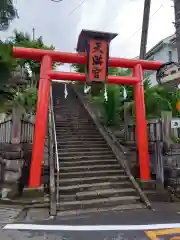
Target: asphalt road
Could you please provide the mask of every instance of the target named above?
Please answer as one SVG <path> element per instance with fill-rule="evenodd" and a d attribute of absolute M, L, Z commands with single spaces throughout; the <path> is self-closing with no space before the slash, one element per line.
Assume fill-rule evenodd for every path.
<path fill-rule="evenodd" d="M 39 220 L 34 220 L 29 217 L 24 219 L 23 221 L 6 224 L 1 225 L 0 240 L 65 240 L 117 240 L 134 240 L 132 239 L 144 240 L 148 239 L 157 240 L 163 239 L 168 240 L 176 240 L 180 239 L 180 207 L 173 209 L 168 203 L 155 211 L 145 210 L 141 210 L 126 212 L 120 212 L 108 214 L 97 214 L 90 217 L 75 219 L 62 220 L 58 218 L 54 220 L 42 220 L 39 212 Z M 42 212 L 43 217 L 43 209 Z"/>
<path fill-rule="evenodd" d="M 44 239 L 53 240 L 97 240 L 122 240 L 120 239 L 127 240 L 134 240 L 132 239 L 145 240 L 151 239 L 153 240 L 158 239 L 156 240 L 165 239 L 171 239 L 175 240 L 174 238 L 176 235 L 176 240 L 180 239 L 180 228 L 175 228 L 177 229 L 170 230 L 172 229 L 161 230 L 161 232 L 156 235 L 156 231 L 147 231 L 149 232 L 143 231 L 45 231 L 47 230 L 39 231 L 28 230 L 23 231 L 13 230 L 2 230 L 0 233 L 0 239 L 5 240 L 46 240 Z"/>
<path fill-rule="evenodd" d="M 53 240 L 93 240 L 114 240 L 118 240 L 125 239 L 123 240 L 130 239 L 150 239 L 142 232 L 129 232 L 125 233 L 116 231 L 110 232 L 60 232 L 49 232 L 23 231 L 4 231 L 0 233 L 0 239 L 5 240 L 46 240 L 44 239 Z"/>

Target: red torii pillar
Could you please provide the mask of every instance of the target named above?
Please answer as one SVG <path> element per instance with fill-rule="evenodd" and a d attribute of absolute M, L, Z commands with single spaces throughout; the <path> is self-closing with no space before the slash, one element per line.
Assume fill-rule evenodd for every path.
<path fill-rule="evenodd" d="M 50 86 L 50 79 L 64 80 L 81 81 L 85 82 L 86 78 L 85 74 L 76 73 L 56 72 L 52 72 L 52 61 L 68 63 L 74 63 L 85 64 L 87 56 L 85 54 L 69 53 L 57 52 L 49 50 L 45 50 L 22 48 L 14 48 L 13 51 L 14 56 L 18 58 L 23 58 L 37 60 L 41 61 L 40 83 L 39 85 L 37 109 L 35 127 L 31 166 L 29 186 L 32 187 L 36 187 L 40 186 L 41 169 L 44 151 L 44 144 L 46 133 L 46 125 L 48 110 Z M 113 84 L 123 84 L 134 85 L 134 90 L 136 109 L 136 122 L 137 140 L 139 156 L 140 170 L 140 177 L 142 181 L 150 181 L 150 170 L 148 148 L 148 143 L 145 112 L 143 81 L 143 70 L 157 70 L 163 63 L 161 62 L 130 59 L 118 58 L 109 58 L 109 66 L 114 67 L 133 68 L 133 76 L 126 77 L 122 76 L 108 76 L 108 83 Z"/>

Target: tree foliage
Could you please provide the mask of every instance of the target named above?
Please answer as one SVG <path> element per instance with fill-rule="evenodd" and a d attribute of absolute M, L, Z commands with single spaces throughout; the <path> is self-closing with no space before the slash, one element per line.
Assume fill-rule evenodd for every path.
<path fill-rule="evenodd" d="M 12 46 L 31 48 L 49 49 L 53 50 L 54 48 L 51 44 L 51 46 L 44 44 L 42 37 L 39 37 L 33 40 L 32 40 L 30 36 L 26 33 L 15 31 L 13 36 L 7 40 L 9 41 L 1 42 L 0 47 L 0 79 L 1 77 L 0 86 L 0 97 L 1 103 L 5 103 L 7 110 L 9 111 L 11 107 L 15 107 L 19 104 L 24 107 L 25 111 L 27 111 L 28 107 L 30 112 L 34 107 L 35 109 L 37 97 L 37 91 L 35 91 L 35 85 L 36 87 L 39 80 L 40 68 L 40 61 L 35 61 L 28 59 L 17 59 L 12 56 Z M 21 69 L 25 69 L 23 77 L 28 81 L 27 87 L 22 87 L 9 85 L 9 79 L 11 79 L 14 71 L 16 70 L 19 65 Z M 21 78 L 21 71 L 18 77 Z M 7 89 L 7 85 L 12 87 Z M 53 66 L 56 66 L 55 62 Z M 33 82 L 32 80 L 33 77 Z"/>
<path fill-rule="evenodd" d="M 0 31 L 7 30 L 9 26 L 11 21 L 16 18 L 18 17 L 17 11 L 14 6 L 12 0 L 0 0 Z"/>
<path fill-rule="evenodd" d="M 134 94 L 133 87 L 128 85 L 127 86 L 117 85 L 107 85 L 107 89 L 108 101 L 105 101 L 104 96 L 104 89 L 102 89 L 98 96 L 90 96 L 91 100 L 102 112 L 107 124 L 113 125 L 119 122 L 120 119 L 124 120 L 123 119 L 124 106 L 124 102 L 129 102 L 129 111 L 133 118 L 135 118 L 135 111 Z M 157 85 L 152 87 L 150 80 L 145 76 L 143 83 L 144 87 L 144 97 L 145 101 L 146 113 L 147 118 L 155 118 L 161 116 L 161 111 L 172 111 L 174 117 L 179 115 L 176 109 L 176 104 L 180 96 L 180 90 L 173 91 L 169 88 L 165 86 L 161 86 Z M 110 75 L 123 76 L 128 76 L 132 74 L 131 69 L 111 68 L 110 67 L 108 71 Z M 75 64 L 74 69 L 79 72 L 84 72 L 83 65 Z M 126 98 L 124 98 L 124 89 L 126 92 Z"/>
<path fill-rule="evenodd" d="M 11 72 L 16 68 L 17 64 L 16 60 L 13 58 L 11 54 L 12 50 L 12 45 L 10 44 L 5 43 L 1 42 L 0 45 L 0 80 L 1 78 L 0 85 L 0 90 L 11 76 Z"/>
<path fill-rule="evenodd" d="M 52 45 L 49 46 L 43 43 L 43 40 L 41 36 L 33 40 L 28 33 L 19 32 L 16 30 L 15 29 L 14 35 L 15 36 L 11 38 L 10 43 L 17 47 L 33 48 L 40 49 L 53 50 L 56 48 Z M 31 72 L 38 76 L 39 76 L 40 70 L 40 62 L 29 59 L 19 59 L 19 63 L 20 65 L 25 67 L 26 68 L 27 64 L 30 68 Z"/>
<path fill-rule="evenodd" d="M 5 102 L 5 104 L 6 112 L 11 113 L 12 109 L 15 108 L 21 107 L 24 112 L 30 114 L 35 114 L 36 110 L 37 98 L 37 88 L 33 87 L 29 88 L 21 89 L 21 91 L 16 91 L 14 90 L 13 98 Z M 12 89 L 11 91 L 13 91 Z"/>

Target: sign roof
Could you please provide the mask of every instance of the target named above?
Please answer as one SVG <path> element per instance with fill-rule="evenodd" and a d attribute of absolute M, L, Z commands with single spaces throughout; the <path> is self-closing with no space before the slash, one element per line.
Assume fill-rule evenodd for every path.
<path fill-rule="evenodd" d="M 83 29 L 80 34 L 78 39 L 77 48 L 77 52 L 83 52 L 81 53 L 85 52 L 86 48 L 86 46 L 87 42 L 91 39 L 99 39 L 99 40 L 101 39 L 106 40 L 110 42 L 113 39 L 118 35 L 117 33 L 113 33 L 97 31 L 87 30 Z"/>

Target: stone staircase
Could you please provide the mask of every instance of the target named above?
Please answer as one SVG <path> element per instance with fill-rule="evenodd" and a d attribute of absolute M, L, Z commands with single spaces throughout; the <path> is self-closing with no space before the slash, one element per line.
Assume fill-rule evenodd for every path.
<path fill-rule="evenodd" d="M 55 120 L 57 143 L 60 167 L 59 178 L 59 186 L 57 186 L 59 193 L 59 198 L 57 203 L 58 215 L 62 216 L 77 215 L 88 213 L 131 209 L 144 208 L 145 204 L 141 200 L 139 194 L 135 188 L 124 170 L 120 165 L 112 150 L 100 133 L 91 117 L 73 91 L 72 86 L 68 86 L 68 96 L 66 100 L 64 97 L 64 84 L 54 83 L 52 85 L 52 90 Z"/>

